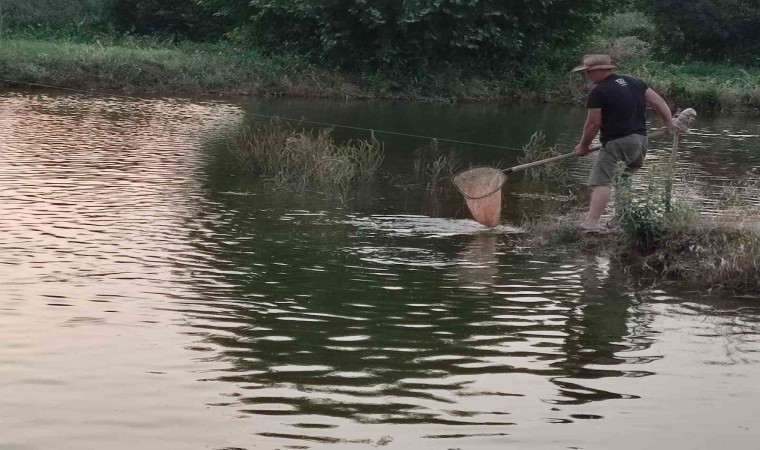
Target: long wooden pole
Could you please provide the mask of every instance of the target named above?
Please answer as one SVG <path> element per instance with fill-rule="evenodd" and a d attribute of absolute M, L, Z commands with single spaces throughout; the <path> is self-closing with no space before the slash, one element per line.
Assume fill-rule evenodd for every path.
<path fill-rule="evenodd" d="M 504 169 L 503 168 L 503 172 L 510 173 L 519 171 L 534 167 L 543 165 L 571 157 L 575 155 L 573 151 L 565 154 L 556 156 L 549 158 L 520 165 Z M 650 138 L 654 138 L 659 137 L 664 135 L 668 131 L 664 130 L 665 129 L 656 131 L 649 135 Z M 593 152 L 601 149 L 601 145 L 590 147 L 589 151 Z"/>
<path fill-rule="evenodd" d="M 574 152 L 565 154 L 512 167 L 503 169 L 503 172 L 508 173 L 515 172 L 542 165 L 568 158 L 574 156 Z M 691 126 L 696 118 L 696 111 L 690 108 L 680 112 L 680 115 L 673 120 L 686 131 Z M 677 151 L 678 143 L 680 138 L 677 132 L 674 136 L 674 144 L 673 149 L 672 164 L 675 164 L 675 155 Z M 667 133 L 667 129 L 660 129 L 650 134 L 649 137 L 654 138 L 662 136 Z M 602 146 L 595 146 L 589 149 L 591 152 L 599 150 Z"/>

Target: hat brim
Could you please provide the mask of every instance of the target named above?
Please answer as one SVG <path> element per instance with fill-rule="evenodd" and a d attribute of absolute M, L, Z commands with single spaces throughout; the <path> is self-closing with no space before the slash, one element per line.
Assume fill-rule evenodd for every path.
<path fill-rule="evenodd" d="M 584 72 L 596 70 L 600 70 L 617 69 L 618 67 L 613 64 L 603 64 L 601 65 L 596 65 L 592 66 L 582 65 L 576 66 L 571 72 Z"/>

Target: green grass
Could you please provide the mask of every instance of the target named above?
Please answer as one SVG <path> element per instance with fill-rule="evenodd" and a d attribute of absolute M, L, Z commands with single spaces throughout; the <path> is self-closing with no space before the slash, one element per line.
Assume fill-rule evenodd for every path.
<path fill-rule="evenodd" d="M 659 56 L 657 51 L 653 26 L 647 17 L 639 13 L 623 13 L 609 17 L 600 23 L 597 33 L 584 49 L 585 53 L 608 53 L 618 60 L 621 71 L 644 79 L 653 88 L 681 107 L 693 107 L 702 109 L 727 110 L 756 110 L 760 108 L 760 69 L 714 63 L 671 61 Z"/>
<path fill-rule="evenodd" d="M 129 92 L 204 94 L 210 93 L 309 96 L 331 94 L 340 84 L 336 76 L 319 71 L 297 58 L 285 56 L 265 56 L 253 50 L 241 49 L 225 45 L 169 45 L 165 46 L 132 44 L 119 46 L 96 43 L 87 44 L 65 41 L 47 41 L 0 38 L 0 75 L 3 79 L 46 84 L 71 88 L 124 91 Z"/>
<path fill-rule="evenodd" d="M 612 233 L 595 236 L 583 236 L 577 226 L 583 216 L 580 211 L 573 214 L 535 219 L 522 225 L 525 232 L 520 245 L 527 248 L 546 248 L 569 247 L 596 254 L 605 254 L 622 266 L 626 272 L 644 279 L 653 278 L 657 281 L 675 280 L 688 282 L 692 286 L 705 289 L 723 289 L 739 292 L 760 292 L 760 229 L 756 224 L 750 227 L 738 226 L 734 223 L 695 216 L 687 220 L 669 222 L 657 230 L 658 240 L 648 240 L 646 245 L 624 233 Z"/>
<path fill-rule="evenodd" d="M 528 248 L 561 246 L 577 248 L 582 251 L 608 255 L 628 272 L 650 282 L 652 277 L 656 280 L 680 280 L 705 289 L 725 289 L 741 292 L 760 292 L 760 214 L 753 205 L 734 198 L 718 218 L 700 216 L 695 208 L 687 203 L 671 200 L 667 193 L 667 179 L 649 176 L 645 190 L 641 193 L 625 192 L 627 188 L 618 184 L 616 188 L 616 204 L 619 220 L 619 230 L 600 235 L 583 235 L 578 228 L 586 209 L 579 209 L 563 215 L 553 215 L 530 220 L 523 224 L 524 233 L 522 245 Z M 753 183 L 727 187 L 728 196 L 737 189 L 746 191 L 758 196 L 758 185 Z"/>
<path fill-rule="evenodd" d="M 576 50 L 541 49 L 538 61 L 522 74 L 507 76 L 461 76 L 462 72 L 453 69 L 446 73 L 431 73 L 420 77 L 392 79 L 378 74 L 343 74 L 317 67 L 296 56 L 266 54 L 254 48 L 238 46 L 229 42 L 205 43 L 176 42 L 170 37 L 141 37 L 120 33 L 84 20 L 23 25 L 18 17 L 34 16 L 29 8 L 21 9 L 22 2 L 16 2 L 16 22 L 9 28 L 5 13 L 0 28 L 0 75 L 3 79 L 93 90 L 112 90 L 135 93 L 188 94 L 245 94 L 265 96 L 302 96 L 403 99 L 445 101 L 536 101 L 577 104 L 586 95 L 586 84 L 580 75 L 568 72 L 583 53 L 608 53 L 617 58 L 622 72 L 642 78 L 679 107 L 728 110 L 760 110 L 760 69 L 696 62 L 668 62 L 657 56 L 651 23 L 642 14 L 628 13 L 611 16 L 599 24 L 596 35 L 583 47 Z M 68 3 L 70 11 L 59 12 L 63 17 L 92 14 L 101 2 L 83 0 Z"/>

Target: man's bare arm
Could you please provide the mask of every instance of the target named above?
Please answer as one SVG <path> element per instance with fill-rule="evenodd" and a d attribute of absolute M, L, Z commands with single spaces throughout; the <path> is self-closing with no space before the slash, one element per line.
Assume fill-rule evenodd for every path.
<path fill-rule="evenodd" d="M 597 134 L 602 124 L 602 109 L 588 109 L 586 121 L 584 125 L 582 137 L 579 144 L 575 147 L 575 154 L 578 156 L 586 156 L 589 152 L 589 147 L 594 138 Z"/>
<path fill-rule="evenodd" d="M 645 93 L 645 98 L 648 104 L 652 106 L 661 118 L 670 133 L 676 133 L 681 131 L 680 129 L 673 121 L 669 107 L 663 98 L 656 92 L 650 88 L 648 88 Z"/>

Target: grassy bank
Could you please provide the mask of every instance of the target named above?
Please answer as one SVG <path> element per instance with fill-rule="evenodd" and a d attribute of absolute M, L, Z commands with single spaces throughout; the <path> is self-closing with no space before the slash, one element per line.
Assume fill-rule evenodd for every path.
<path fill-rule="evenodd" d="M 699 216 L 694 209 L 684 205 L 678 205 L 669 211 L 664 210 L 649 199 L 636 203 L 634 212 L 624 210 L 621 222 L 616 229 L 602 234 L 582 234 L 578 227 L 584 213 L 579 210 L 565 215 L 535 219 L 525 224 L 524 245 L 530 248 L 576 247 L 581 251 L 607 256 L 644 285 L 670 280 L 686 281 L 691 286 L 704 289 L 725 289 L 737 292 L 754 293 L 760 292 L 760 216 L 753 207 L 746 205 L 731 208 L 718 218 Z"/>
<path fill-rule="evenodd" d="M 265 56 L 254 50 L 237 48 L 228 45 L 147 43 L 142 41 L 114 43 L 89 42 L 83 43 L 68 39 L 44 40 L 28 37 L 0 38 L 0 75 L 3 79 L 52 85 L 70 88 L 101 90 L 113 90 L 132 93 L 235 94 L 308 96 L 333 96 L 351 92 L 351 88 L 343 84 L 337 75 L 318 70 L 298 58 L 285 56 Z"/>
<path fill-rule="evenodd" d="M 567 103 L 580 102 L 587 88 L 581 77 L 567 70 L 582 53 L 609 53 L 620 61 L 621 72 L 641 77 L 677 105 L 719 110 L 760 110 L 760 69 L 695 62 L 670 62 L 659 59 L 647 19 L 636 14 L 620 14 L 600 23 L 599 32 L 573 54 L 548 53 L 539 59 L 543 62 L 516 78 L 464 77 L 456 71 L 399 79 L 376 74 L 343 74 L 319 68 L 294 55 L 272 55 L 226 42 L 214 44 L 186 43 L 157 38 L 138 38 L 80 26 L 4 28 L 0 31 L 0 78 L 75 88 L 142 93 L 180 94 L 237 94 L 271 96 L 305 96 L 457 101 L 537 101 Z"/>
<path fill-rule="evenodd" d="M 565 67 L 560 69 L 557 55 L 548 55 L 546 64 L 538 67 L 521 82 L 525 89 L 523 95 L 560 102 L 578 101 L 583 98 L 585 89 L 578 76 L 565 72 L 580 54 L 593 53 L 609 54 L 617 61 L 620 68 L 619 72 L 640 77 L 678 107 L 693 107 L 704 110 L 743 111 L 760 111 L 760 68 L 750 68 L 737 65 L 689 61 L 674 61 L 660 55 L 660 44 L 657 40 L 654 26 L 649 18 L 640 13 L 622 13 L 608 17 L 599 23 L 595 33 L 584 46 L 578 49 L 578 55 L 567 55 L 559 61 L 569 60 Z"/>

